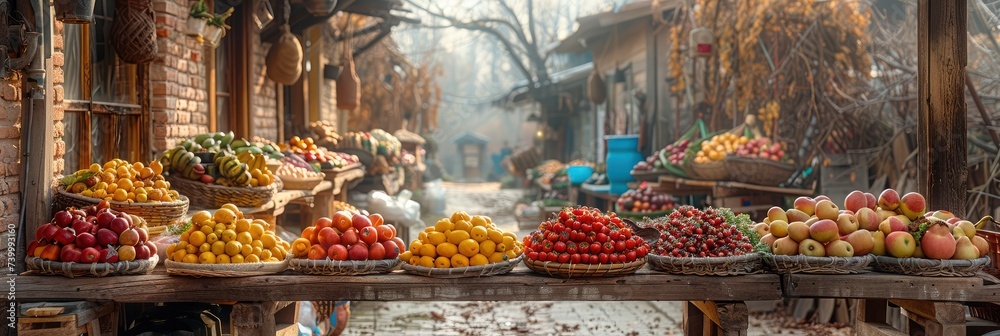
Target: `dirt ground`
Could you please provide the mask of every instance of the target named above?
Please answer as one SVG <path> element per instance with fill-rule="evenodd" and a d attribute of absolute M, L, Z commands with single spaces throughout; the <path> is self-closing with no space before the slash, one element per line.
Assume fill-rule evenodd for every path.
<path fill-rule="evenodd" d="M 470 336 L 489 335 L 682 335 L 682 302 L 535 302 L 497 301 L 493 302 L 352 302 L 352 314 L 344 335 L 447 335 Z M 521 190 L 500 189 L 496 183 L 446 184 L 446 214 L 460 210 L 476 215 L 487 215 L 505 230 L 518 231 L 519 237 L 531 230 L 519 229 L 513 213 L 514 206 L 523 194 Z M 854 332 L 849 328 L 793 323 L 784 314 L 770 313 L 757 313 L 750 317 L 749 335 L 850 335 Z M 443 215 L 423 214 L 423 220 L 430 226 Z M 412 228 L 413 238 L 421 228 Z"/>

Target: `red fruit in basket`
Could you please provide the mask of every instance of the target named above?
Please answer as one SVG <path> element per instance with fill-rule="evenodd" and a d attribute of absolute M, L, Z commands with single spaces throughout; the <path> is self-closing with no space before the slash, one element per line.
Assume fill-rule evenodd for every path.
<path fill-rule="evenodd" d="M 341 261 L 347 260 L 348 256 L 348 252 L 347 248 L 343 245 L 339 244 L 333 244 L 328 248 L 327 253 L 328 258 L 332 260 Z"/>
<path fill-rule="evenodd" d="M 107 211 L 97 213 L 97 226 L 100 228 L 110 228 L 110 222 L 114 219 L 118 217 L 108 211 Z"/>
<path fill-rule="evenodd" d="M 393 241 L 385 241 L 377 244 L 382 245 L 385 252 L 385 259 L 392 259 L 397 258 L 401 250 L 399 248 Z"/>
<path fill-rule="evenodd" d="M 572 260 L 571 259 L 570 255 L 565 253 L 560 253 L 557 258 L 557 262 L 562 263 L 568 263 Z"/>
<path fill-rule="evenodd" d="M 77 262 L 80 258 L 81 250 L 76 247 L 74 244 L 69 244 L 64 246 L 60 249 L 59 260 L 66 262 Z"/>
<path fill-rule="evenodd" d="M 143 244 L 148 248 L 150 256 L 150 257 L 157 254 L 158 252 L 158 250 L 155 244 L 151 242 L 147 241 Z"/>
<path fill-rule="evenodd" d="M 601 252 L 608 254 L 610 254 L 614 252 L 615 251 L 615 247 L 613 243 L 609 242 L 606 242 L 601 245 Z"/>
<path fill-rule="evenodd" d="M 126 227 L 130 228 L 135 227 L 135 224 L 131 216 L 124 212 L 120 212 L 116 215 L 120 218 L 124 218 L 125 219 L 128 226 Z"/>
<path fill-rule="evenodd" d="M 582 259 L 582 255 L 578 254 L 571 254 L 570 257 L 570 261 L 568 262 L 575 264 L 581 263 Z"/>
<path fill-rule="evenodd" d="M 99 250 L 93 247 L 88 247 L 83 249 L 80 253 L 78 262 L 83 263 L 97 263 L 101 258 Z"/>
<path fill-rule="evenodd" d="M 574 242 L 569 242 L 567 243 L 566 244 L 566 252 L 570 254 L 578 254 L 578 245 Z"/>
<path fill-rule="evenodd" d="M 389 241 L 396 236 L 393 230 L 392 225 L 388 225 L 384 225 L 376 226 L 375 228 L 377 232 L 377 237 L 379 242 Z"/>
<path fill-rule="evenodd" d="M 113 263 L 119 261 L 119 255 L 116 249 L 110 246 L 101 250 L 102 260 L 101 262 Z"/>
<path fill-rule="evenodd" d="M 334 227 L 332 219 L 327 217 L 320 217 L 315 223 L 315 227 L 319 229 L 330 227 Z"/>
<path fill-rule="evenodd" d="M 76 245 L 82 248 L 87 248 L 97 246 L 97 240 L 95 236 L 87 232 L 78 234 L 75 241 L 75 245 Z"/>
<path fill-rule="evenodd" d="M 148 241 L 149 236 L 148 232 L 146 228 L 136 228 L 135 230 L 138 232 L 139 236 L 139 242 L 140 244 L 144 243 Z"/>
<path fill-rule="evenodd" d="M 616 253 L 617 252 L 622 252 L 626 250 L 627 246 L 626 242 L 624 241 L 618 241 L 614 243 Z"/>
<path fill-rule="evenodd" d="M 354 228 L 350 228 L 340 236 L 341 240 L 340 243 L 346 245 L 351 245 L 355 244 L 359 242 L 359 237 L 357 232 Z"/>
<path fill-rule="evenodd" d="M 358 243 L 353 245 L 352 245 L 348 252 L 350 260 L 354 260 L 361 261 L 369 259 L 369 248 L 363 243 Z"/>
<path fill-rule="evenodd" d="M 313 244 L 309 249 L 307 254 L 307 258 L 311 260 L 321 260 L 326 258 L 328 254 L 327 255 L 327 250 L 322 247 L 322 246 L 318 244 Z"/>
<path fill-rule="evenodd" d="M 371 226 L 362 228 L 359 232 L 360 240 L 364 242 L 370 246 L 378 241 L 378 233 L 376 228 Z"/>
<path fill-rule="evenodd" d="M 146 260 L 150 258 L 151 256 L 151 252 L 146 244 L 142 244 L 134 246 L 135 250 L 135 256 L 134 260 Z"/>
<path fill-rule="evenodd" d="M 333 225 L 337 230 L 341 232 L 345 232 L 352 227 L 352 220 L 353 214 L 348 211 L 342 210 L 334 213 L 332 219 Z"/>
<path fill-rule="evenodd" d="M 71 244 L 75 242 L 76 237 L 75 233 L 72 228 L 66 227 L 67 228 L 62 228 L 57 231 L 53 236 L 53 240 L 63 245 L 67 245 Z"/>
<path fill-rule="evenodd" d="M 588 247 L 590 254 L 595 254 L 595 255 L 600 253 L 602 248 L 601 249 L 601 244 L 596 243 L 592 243 L 588 245 Z"/>
<path fill-rule="evenodd" d="M 610 255 L 609 255 L 606 253 L 601 253 L 597 255 L 598 259 L 598 262 L 602 264 L 605 264 L 610 262 Z"/>
<path fill-rule="evenodd" d="M 553 249 L 555 252 L 562 253 L 566 252 L 566 245 L 564 242 L 560 241 L 553 244 Z"/>
<path fill-rule="evenodd" d="M 370 219 L 364 215 L 358 214 L 354 214 L 351 219 L 352 221 L 352 226 L 359 231 L 366 227 L 371 227 L 372 223 Z"/>
<path fill-rule="evenodd" d="M 126 218 L 119 216 L 112 220 L 109 225 L 109 228 L 116 233 L 120 234 L 126 230 L 130 227 L 128 220 Z"/>
<path fill-rule="evenodd" d="M 65 227 L 70 226 L 73 220 L 73 215 L 69 211 L 63 210 L 64 211 L 59 211 L 55 213 L 52 223 L 60 227 Z"/>
<path fill-rule="evenodd" d="M 122 245 L 134 246 L 139 243 L 139 236 L 138 232 L 134 229 L 127 229 L 120 234 L 118 238 L 119 243 Z"/>
<path fill-rule="evenodd" d="M 368 217 L 372 225 L 377 227 L 382 225 L 383 223 L 384 225 L 384 219 L 382 215 L 378 214 L 370 214 Z"/>
<path fill-rule="evenodd" d="M 545 241 L 543 244 L 542 242 L 541 251 L 546 252 L 550 252 L 553 250 L 554 246 L 554 244 L 550 241 Z"/>
<path fill-rule="evenodd" d="M 385 259 L 386 255 L 386 250 L 384 246 L 380 243 L 377 242 L 369 246 L 368 253 L 368 260 L 381 260 Z"/>
<path fill-rule="evenodd" d="M 71 225 L 72 229 L 73 227 L 74 232 L 78 233 L 91 232 L 90 228 L 94 225 L 89 222 L 85 220 L 74 220 Z"/>
<path fill-rule="evenodd" d="M 118 234 L 111 230 L 106 228 L 102 229 L 99 229 L 96 236 L 97 240 L 97 244 L 100 246 L 114 245 L 118 243 Z"/>
<path fill-rule="evenodd" d="M 35 252 L 39 258 L 52 261 L 58 261 L 60 257 L 60 251 L 61 253 L 60 247 L 56 244 L 51 244 L 43 247 L 37 247 Z M 38 248 L 43 248 L 40 252 Z"/>
<path fill-rule="evenodd" d="M 327 248 L 333 245 L 341 242 L 341 236 L 331 227 L 322 227 L 317 234 L 318 243 Z"/>
<path fill-rule="evenodd" d="M 395 237 L 390 241 L 394 242 L 399 249 L 400 253 L 402 253 L 402 251 L 406 251 L 406 245 L 404 241 L 399 237 Z"/>
<path fill-rule="evenodd" d="M 36 239 L 43 239 L 50 242 L 54 240 L 54 236 L 56 232 L 60 230 L 60 228 L 53 224 L 45 224 L 40 226 L 36 232 Z"/>
<path fill-rule="evenodd" d="M 208 174 L 203 174 L 197 179 L 201 182 L 207 184 L 211 184 L 215 182 L 215 178 L 212 176 Z"/>

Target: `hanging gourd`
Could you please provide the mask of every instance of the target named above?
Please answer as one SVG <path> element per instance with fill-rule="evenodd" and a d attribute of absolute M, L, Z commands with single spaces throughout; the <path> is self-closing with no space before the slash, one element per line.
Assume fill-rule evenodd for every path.
<path fill-rule="evenodd" d="M 284 5 L 284 13 L 285 23 L 280 27 L 281 33 L 277 41 L 273 43 L 265 59 L 267 76 L 272 80 L 283 85 L 291 85 L 297 82 L 302 73 L 303 50 L 300 42 L 296 36 L 290 32 L 290 26 L 287 24 L 290 11 L 290 5 L 287 0 Z"/>
<path fill-rule="evenodd" d="M 111 43 L 118 57 L 125 62 L 134 64 L 149 63 L 155 60 L 157 55 L 157 42 L 156 37 L 155 14 L 150 0 L 116 0 L 115 15 L 111 32 Z"/>
<path fill-rule="evenodd" d="M 591 102 L 597 104 L 602 104 L 606 101 L 607 97 L 606 85 L 604 79 L 596 65 L 595 66 L 588 79 L 588 85 L 587 90 L 588 96 Z"/>
<path fill-rule="evenodd" d="M 360 79 L 356 71 L 352 53 L 353 49 L 350 36 L 353 37 L 353 31 L 349 31 L 344 44 L 344 60 L 345 68 L 336 82 L 337 105 L 338 109 L 353 110 L 360 104 Z M 350 22 L 350 18 L 348 15 L 348 22 Z"/>

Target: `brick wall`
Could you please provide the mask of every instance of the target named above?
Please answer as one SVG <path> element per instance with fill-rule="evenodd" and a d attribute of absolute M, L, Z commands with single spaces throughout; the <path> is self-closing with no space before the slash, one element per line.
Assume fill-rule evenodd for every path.
<path fill-rule="evenodd" d="M 9 224 L 17 224 L 20 207 L 20 196 L 19 192 L 21 168 L 19 164 L 20 153 L 21 121 L 21 82 L 18 76 L 9 76 L 0 80 L 0 108 L 2 112 L 0 116 L 0 225 L 6 233 Z"/>
<path fill-rule="evenodd" d="M 274 141 L 282 141 L 285 139 L 278 139 L 278 122 L 277 87 L 275 82 L 269 79 L 266 75 L 266 68 L 265 61 L 266 55 L 270 48 L 270 43 L 261 43 L 259 31 L 255 31 L 252 35 L 251 41 L 255 54 L 253 72 L 250 77 L 252 86 L 251 88 L 253 96 L 252 107 L 253 114 L 251 134 Z"/>
<path fill-rule="evenodd" d="M 54 156 L 53 173 L 58 176 L 64 171 L 65 165 L 66 143 L 63 138 L 65 133 L 65 126 L 63 122 L 65 113 L 63 84 L 65 80 L 62 67 L 63 68 L 65 60 L 64 54 L 63 31 L 63 23 L 58 21 L 54 21 L 53 38 L 53 46 L 54 50 L 52 55 L 53 69 L 53 73 L 51 77 L 53 88 L 53 114 L 54 130 L 53 134 L 54 148 Z"/>
<path fill-rule="evenodd" d="M 207 77 L 203 44 L 195 39 L 184 34 L 188 12 L 189 2 L 185 0 L 153 0 L 156 15 L 158 54 L 157 60 L 150 66 L 150 75 L 152 92 L 151 105 L 151 114 L 153 122 L 154 153 L 158 153 L 169 148 L 181 140 L 196 134 L 209 132 Z"/>

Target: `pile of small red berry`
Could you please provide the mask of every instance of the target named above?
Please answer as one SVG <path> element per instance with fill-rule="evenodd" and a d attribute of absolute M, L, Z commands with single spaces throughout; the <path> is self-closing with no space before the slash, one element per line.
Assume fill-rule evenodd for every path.
<path fill-rule="evenodd" d="M 703 211 L 691 206 L 682 206 L 667 216 L 643 222 L 643 226 L 657 228 L 661 233 L 658 243 L 652 251 L 658 255 L 672 257 L 723 257 L 744 255 L 753 251 L 753 246 L 749 238 L 743 234 L 736 225 L 727 222 L 717 209 L 709 208 Z"/>
<path fill-rule="evenodd" d="M 633 234 L 632 229 L 613 212 L 606 214 L 597 209 L 586 207 L 576 208 L 565 208 L 554 218 L 540 224 L 537 230 L 524 237 L 525 255 L 529 260 L 568 263 L 596 264 L 625 263 L 643 259 L 651 248 L 638 236 Z"/>

